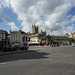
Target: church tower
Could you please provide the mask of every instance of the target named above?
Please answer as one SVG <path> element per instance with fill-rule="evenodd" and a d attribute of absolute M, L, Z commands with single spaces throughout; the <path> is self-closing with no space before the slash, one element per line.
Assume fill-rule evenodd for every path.
<path fill-rule="evenodd" d="M 32 34 L 38 34 L 38 26 L 36 26 L 34 25 L 36 24 L 32 25 Z"/>

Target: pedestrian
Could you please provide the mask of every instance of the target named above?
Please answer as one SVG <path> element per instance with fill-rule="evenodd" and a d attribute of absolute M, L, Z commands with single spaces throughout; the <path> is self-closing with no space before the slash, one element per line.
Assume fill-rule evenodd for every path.
<path fill-rule="evenodd" d="M 54 46 L 55 48 L 55 44 L 54 42 Z"/>
<path fill-rule="evenodd" d="M 52 46 L 53 48 L 53 44 L 52 42 Z"/>

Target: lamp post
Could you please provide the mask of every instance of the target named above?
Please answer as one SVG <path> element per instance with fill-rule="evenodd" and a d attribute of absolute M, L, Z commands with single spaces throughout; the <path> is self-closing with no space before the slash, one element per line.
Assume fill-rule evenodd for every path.
<path fill-rule="evenodd" d="M 3 36 L 2 39 L 2 47 L 1 51 L 3 51 Z"/>

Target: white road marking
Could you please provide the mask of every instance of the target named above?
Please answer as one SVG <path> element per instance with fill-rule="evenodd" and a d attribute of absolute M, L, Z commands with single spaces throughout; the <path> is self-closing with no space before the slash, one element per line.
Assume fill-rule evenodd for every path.
<path fill-rule="evenodd" d="M 60 51 L 56 49 L 57 51 L 63 55 L 66 55 Z"/>
<path fill-rule="evenodd" d="M 2 62 L 4 63 L 0 63 L 1 64 L 5 65 L 3 64 L 9 64 L 11 62 Z"/>

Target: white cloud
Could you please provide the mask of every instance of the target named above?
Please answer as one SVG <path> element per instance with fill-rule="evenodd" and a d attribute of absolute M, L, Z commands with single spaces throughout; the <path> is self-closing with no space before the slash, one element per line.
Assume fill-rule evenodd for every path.
<path fill-rule="evenodd" d="M 1 22 L 5 24 L 10 26 L 11 28 L 11 30 L 19 30 L 19 29 L 15 24 L 14 22 L 6 21 L 0 21 Z"/>
<path fill-rule="evenodd" d="M 66 29 L 70 31 L 74 29 L 73 28 L 72 26 L 68 26 Z"/>
<path fill-rule="evenodd" d="M 70 34 L 71 37 L 71 33 L 73 29 L 73 26 L 69 26 L 67 27 L 62 31 L 64 35 L 64 32 L 66 35 L 66 33 Z"/>
<path fill-rule="evenodd" d="M 8 16 L 4 16 L 6 17 L 2 20 L 0 18 L 0 22 L 10 26 L 11 28 L 11 30 L 19 30 L 19 29 L 15 24 L 14 22 L 11 22 Z"/>
<path fill-rule="evenodd" d="M 8 16 L 4 16 L 3 21 L 0 17 L 0 21 L 0 22 L 10 26 L 11 28 L 11 30 L 19 30 L 19 29 L 15 24 L 14 22 L 11 22 Z M 0 16 L 1 17 L 3 10 L 4 7 L 6 7 L 10 8 L 10 0 L 2 0 L 0 3 Z"/>
<path fill-rule="evenodd" d="M 0 17 L 1 17 L 3 10 L 3 8 L 1 4 L 0 5 Z"/>
<path fill-rule="evenodd" d="M 16 26 L 14 22 L 5 22 L 5 24 L 9 25 L 11 28 L 11 30 L 19 30 L 17 26 Z"/>
<path fill-rule="evenodd" d="M 75 22 L 75 14 L 73 17 L 72 15 L 71 22 Z"/>
<path fill-rule="evenodd" d="M 38 27 L 45 30 L 47 30 L 48 34 L 52 28 L 53 32 L 56 32 L 56 34 L 63 34 L 61 33 L 65 31 L 65 28 L 67 33 L 68 30 L 66 26 L 70 21 L 69 22 L 67 18 L 67 14 L 71 9 L 71 8 L 75 6 L 75 0 L 40 0 L 42 1 L 38 0 L 14 0 L 16 1 L 10 0 L 3 0 L 2 3 L 4 7 L 10 7 L 8 8 L 12 7 L 11 8 L 17 15 L 18 20 L 21 21 L 21 26 L 23 27 L 22 29 L 27 32 L 27 31 L 31 31 L 31 27 L 33 23 L 34 25 L 34 23 L 40 26 Z M 75 20 L 73 17 L 72 21 L 73 21 Z M 70 31 L 72 31 L 73 28 L 72 27 Z"/>
<path fill-rule="evenodd" d="M 8 7 L 8 9 L 11 5 L 10 4 L 10 0 L 1 0 L 1 2 L 0 2 L 3 7 Z"/>

